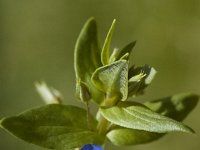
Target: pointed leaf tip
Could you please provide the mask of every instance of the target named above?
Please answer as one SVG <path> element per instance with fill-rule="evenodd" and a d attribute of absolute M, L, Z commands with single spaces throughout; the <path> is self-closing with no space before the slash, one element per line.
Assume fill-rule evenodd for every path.
<path fill-rule="evenodd" d="M 102 65 L 101 60 L 101 51 L 99 45 L 97 29 L 97 25 L 95 20 L 94 18 L 90 18 L 84 25 L 79 35 L 75 46 L 74 59 L 74 66 L 76 77 L 77 82 L 76 87 L 76 95 L 80 97 L 81 91 L 80 92 L 81 88 L 79 83 L 78 85 L 78 81 L 84 82 L 87 87 L 88 87 L 89 91 L 88 91 L 91 95 L 92 100 L 93 100 L 98 103 L 101 103 L 103 95 L 102 93 L 95 88 L 93 86 L 91 82 L 91 77 L 93 72 Z M 81 97 L 78 98 L 81 99 Z"/>
<path fill-rule="evenodd" d="M 92 72 L 101 65 L 100 54 L 100 50 L 98 42 L 97 27 L 97 26 L 96 22 L 94 18 L 91 18 L 87 20 L 87 21 L 84 25 L 79 35 L 75 46 L 74 59 L 74 66 L 77 79 L 78 78 L 85 82 L 87 74 L 91 73 Z"/>
<path fill-rule="evenodd" d="M 79 107 L 63 105 L 52 104 L 50 105 L 45 105 L 45 106 L 29 110 L 20 114 L 20 115 L 4 118 L 1 123 L 2 127 L 9 132 L 19 138 L 27 142 L 35 144 L 39 146 L 51 149 L 58 149 L 60 150 L 73 149 L 77 147 L 80 147 L 86 143 L 89 143 L 101 145 L 104 139 L 104 138 L 96 133 L 97 132 L 88 129 L 87 117 L 86 119 L 87 114 L 85 110 Z M 92 118 L 90 119 L 92 127 L 96 127 L 96 121 Z"/>
<path fill-rule="evenodd" d="M 158 113 L 176 120 L 179 121 L 183 121 L 188 115 L 195 107 L 197 105 L 199 96 L 197 94 L 187 93 L 180 93 L 182 94 L 178 94 L 164 98 L 152 101 L 149 101 L 143 104 L 152 110 Z M 158 133 L 145 131 L 133 129 L 130 129 L 122 127 L 117 126 L 117 127 L 111 130 L 107 135 L 107 137 L 114 145 L 121 146 L 133 145 L 142 144 L 154 141 L 164 136 L 166 134 L 162 133 Z M 129 102 L 130 105 L 134 105 L 135 102 Z M 193 130 L 189 133 L 195 133 Z"/>
<path fill-rule="evenodd" d="M 167 97 L 162 98 L 155 100 L 146 102 L 143 104 L 152 110 L 158 113 L 166 116 L 176 120 L 179 121 L 183 121 L 188 115 L 196 106 L 198 103 L 199 96 L 197 94 L 187 93 L 179 93 L 181 94 L 177 94 Z"/>
<path fill-rule="evenodd" d="M 103 65 L 105 65 L 109 64 L 110 54 L 110 47 L 111 41 L 115 26 L 116 20 L 117 19 L 114 19 L 110 28 L 108 32 L 105 40 L 103 46 L 101 54 L 101 60 Z"/>
<path fill-rule="evenodd" d="M 190 133 L 195 133 L 192 129 L 185 125 L 179 122 L 167 117 L 161 115 L 152 111 L 146 107 L 140 104 L 136 104 L 132 106 L 125 106 L 126 103 L 124 103 L 123 106 L 115 106 L 108 108 L 101 108 L 100 110 L 102 115 L 107 119 L 114 124 L 124 127 L 134 129 L 147 131 L 152 132 L 163 133 L 177 131 L 185 132 Z"/>
<path fill-rule="evenodd" d="M 124 49 L 118 50 L 118 53 L 116 55 L 116 60 L 119 60 L 121 58 L 127 53 L 130 55 L 133 49 L 136 44 L 136 41 L 134 41 L 130 43 L 123 48 Z"/>

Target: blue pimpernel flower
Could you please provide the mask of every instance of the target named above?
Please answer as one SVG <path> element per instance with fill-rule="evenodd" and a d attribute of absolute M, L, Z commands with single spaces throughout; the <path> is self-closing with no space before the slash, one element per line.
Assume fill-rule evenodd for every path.
<path fill-rule="evenodd" d="M 81 149 L 82 150 L 103 150 L 103 148 L 101 146 L 97 145 L 89 144 L 84 145 Z"/>

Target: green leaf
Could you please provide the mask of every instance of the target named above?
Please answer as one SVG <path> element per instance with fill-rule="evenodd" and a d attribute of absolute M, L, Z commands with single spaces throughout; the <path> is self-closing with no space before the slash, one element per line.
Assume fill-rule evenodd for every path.
<path fill-rule="evenodd" d="M 192 110 L 194 109 L 198 102 L 198 95 L 189 93 L 181 93 L 183 94 L 179 94 L 161 99 L 156 100 L 144 103 L 144 105 L 145 105 L 154 111 L 161 114 L 174 119 L 178 121 L 183 121 Z M 118 126 L 110 131 L 107 135 L 107 138 L 115 145 L 122 146 L 129 145 L 133 145 L 147 143 L 156 140 L 165 135 L 166 134 L 161 134 L 157 133 L 131 129 L 120 127 Z M 135 104 L 130 104 L 133 105 Z"/>
<path fill-rule="evenodd" d="M 115 27 L 115 24 L 116 20 L 114 19 L 110 28 L 107 35 L 105 40 L 104 43 L 101 54 L 101 60 L 103 65 L 105 65 L 109 64 L 110 50 L 110 45 L 112 37 L 113 32 Z"/>
<path fill-rule="evenodd" d="M 128 66 L 127 61 L 123 60 L 119 60 L 121 61 L 117 61 L 109 65 L 104 66 L 97 69 L 94 73 L 92 77 L 93 84 L 94 84 L 96 88 L 97 88 L 106 94 L 106 98 L 107 98 L 105 103 L 108 103 L 106 104 L 108 107 L 109 103 L 112 105 L 119 101 L 120 100 L 124 101 L 127 97 L 128 81 Z"/>
<path fill-rule="evenodd" d="M 161 137 L 164 134 L 160 134 L 153 132 L 149 132 L 141 130 L 138 130 L 126 128 L 120 127 L 119 126 L 111 130 L 107 135 L 107 137 L 111 143 L 117 146 L 123 146 L 134 145 L 147 143 L 155 140 Z"/>
<path fill-rule="evenodd" d="M 144 90 L 151 82 L 154 78 L 154 77 L 156 74 L 156 70 L 154 68 L 147 65 L 146 65 L 142 67 L 138 67 L 133 69 L 134 68 L 129 69 L 129 75 L 128 75 L 129 77 L 128 92 L 129 97 L 134 96 L 141 94 L 143 94 Z"/>
<path fill-rule="evenodd" d="M 182 94 L 178 94 L 160 99 L 152 101 L 150 101 L 143 104 L 152 110 L 162 115 L 169 117 L 178 121 L 183 121 L 192 110 L 194 109 L 198 102 L 199 96 L 195 94 L 189 93 L 180 93 Z"/>
<path fill-rule="evenodd" d="M 132 42 L 127 45 L 121 50 L 120 50 L 116 48 L 114 49 L 110 57 L 110 63 L 111 63 L 117 60 L 123 59 L 128 60 L 134 46 L 135 46 L 136 42 L 137 41 L 134 41 Z"/>
<path fill-rule="evenodd" d="M 87 118 L 87 114 L 85 110 L 74 106 L 70 106 L 54 104 L 49 105 L 45 105 L 45 106 L 29 110 L 16 116 L 4 118 L 1 122 L 1 126 L 9 132 L 21 139 L 27 142 L 35 144 L 45 148 L 62 150 L 75 148 L 83 145 L 86 143 L 102 144 L 103 138 L 99 136 L 96 132 L 89 129 L 88 128 Z M 96 123 L 93 118 L 90 123 L 96 126 Z"/>
<path fill-rule="evenodd" d="M 118 53 L 119 49 L 118 48 L 114 48 L 112 53 L 111 54 L 110 59 L 109 57 L 109 62 L 112 63 L 116 61 L 116 58 L 119 52 Z"/>
<path fill-rule="evenodd" d="M 112 123 L 123 127 L 134 129 L 142 130 L 152 132 L 163 133 L 175 131 L 185 132 L 189 133 L 193 133 L 194 131 L 190 128 L 183 124 L 167 117 L 154 112 L 143 105 L 136 103 L 134 104 L 136 105 L 129 105 L 133 103 L 122 103 L 121 106 L 115 106 L 108 108 L 100 108 L 101 114 L 108 120 Z"/>
<path fill-rule="evenodd" d="M 130 55 L 134 46 L 135 46 L 136 42 L 137 41 L 134 41 L 125 46 L 122 50 L 118 51 L 118 53 L 116 57 L 116 60 L 118 60 L 126 54 L 128 53 Z"/>
<path fill-rule="evenodd" d="M 129 57 L 129 53 L 124 54 L 120 59 L 123 60 L 127 60 L 128 62 Z"/>
<path fill-rule="evenodd" d="M 91 78 L 92 74 L 98 67 L 102 66 L 101 61 L 101 53 L 98 42 L 97 27 L 97 26 L 96 22 L 94 18 L 90 18 L 85 24 L 81 31 L 81 32 L 78 38 L 75 46 L 74 61 L 74 65 L 77 83 L 76 86 L 76 95 L 79 96 L 82 94 L 81 91 L 80 82 L 84 82 L 89 89 L 89 92 L 91 96 L 95 102 L 100 103 L 103 98 L 102 99 L 103 96 L 101 92 L 94 88 L 91 82 Z M 78 98 L 81 99 L 81 98 L 82 97 Z"/>
<path fill-rule="evenodd" d="M 75 67 L 76 77 L 81 79 L 83 81 L 87 81 L 87 77 L 88 75 L 91 76 L 91 75 L 96 69 L 102 65 L 101 63 L 100 56 L 101 58 L 100 50 L 98 42 L 97 31 L 97 25 L 95 20 L 93 19 L 95 18 L 90 18 L 85 24 L 81 31 L 76 43 L 75 48 Z"/>

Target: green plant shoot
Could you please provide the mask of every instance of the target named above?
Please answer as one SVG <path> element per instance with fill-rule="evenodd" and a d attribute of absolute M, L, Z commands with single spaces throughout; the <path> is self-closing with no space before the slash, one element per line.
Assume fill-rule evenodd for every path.
<path fill-rule="evenodd" d="M 96 20 L 94 18 L 90 18 L 83 27 L 75 45 L 74 64 L 76 79 L 76 98 L 85 105 L 85 109 L 70 105 L 65 105 L 64 100 L 60 93 L 56 90 L 48 87 L 45 83 L 36 83 L 37 90 L 47 104 L 37 108 L 33 108 L 17 115 L 1 119 L 0 123 L 0 127 L 15 136 L 25 141 L 48 149 L 63 150 L 99 150 L 106 149 L 105 141 L 109 141 L 116 146 L 124 146 L 142 144 L 154 141 L 162 137 L 170 132 L 177 132 L 194 133 L 194 130 L 182 122 L 195 107 L 198 101 L 198 95 L 190 93 L 182 93 L 144 103 L 134 102 L 134 97 L 144 94 L 144 90 L 148 87 L 156 75 L 156 71 L 153 67 L 146 65 L 137 67 L 130 65 L 129 61 L 132 50 L 137 42 L 135 41 L 131 42 L 121 49 L 111 49 L 111 41 L 115 26 L 117 20 L 114 20 L 109 30 L 102 47 L 99 44 Z M 91 114 L 89 107 L 90 104 L 98 106 L 96 114 Z"/>

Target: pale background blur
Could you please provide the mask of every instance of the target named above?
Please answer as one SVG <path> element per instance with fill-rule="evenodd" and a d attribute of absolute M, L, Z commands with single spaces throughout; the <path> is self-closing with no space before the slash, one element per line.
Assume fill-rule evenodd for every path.
<path fill-rule="evenodd" d="M 16 114 L 21 112 L 28 108 L 38 106 L 43 104 L 39 96 L 34 89 L 34 82 L 39 80 L 44 80 L 50 85 L 61 91 L 64 95 L 66 104 L 81 105 L 75 98 L 75 80 L 73 66 L 73 54 L 75 42 L 83 24 L 89 17 L 94 16 L 98 22 L 100 40 L 102 44 L 108 29 L 113 19 L 117 18 L 117 23 L 112 46 L 121 48 L 126 44 L 134 40 L 138 40 L 132 56 L 133 62 L 137 65 L 142 65 L 147 63 L 153 66 L 157 69 L 158 73 L 156 78 L 152 84 L 147 90 L 143 100 L 154 99 L 176 93 L 189 91 L 200 94 L 200 0 L 105 0 L 70 0 L 0 0 L 0 117 Z M 197 132 L 197 136 L 186 134 L 173 133 L 165 137 L 158 141 L 149 144 L 124 148 L 124 150 L 200 150 L 200 103 L 184 122 L 189 125 Z M 11 136 L 4 131 L 0 129 L 0 150 L 43 150 L 35 145 L 28 144 Z M 122 150 L 122 148 L 113 147 L 109 145 L 107 150 Z"/>

